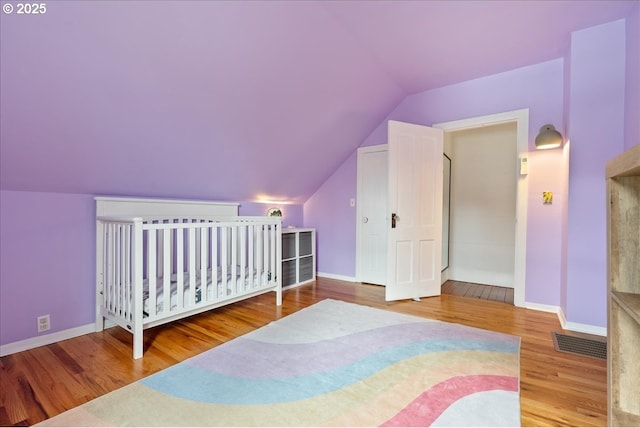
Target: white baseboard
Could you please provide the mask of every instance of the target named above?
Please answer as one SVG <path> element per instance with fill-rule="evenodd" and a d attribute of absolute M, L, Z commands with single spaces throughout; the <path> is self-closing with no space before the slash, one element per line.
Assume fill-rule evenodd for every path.
<path fill-rule="evenodd" d="M 93 323 L 86 325 L 58 332 L 40 336 L 4 345 L 0 345 L 0 357 L 28 350 L 91 333 L 96 332 L 96 325 Z M 525 302 L 525 308 L 530 309 L 557 314 L 562 329 L 578 332 L 602 336 L 607 337 L 607 327 L 602 327 L 572 322 L 567 321 L 562 308 L 556 306 Z M 316 276 L 350 282 L 357 282 L 354 277 L 331 274 L 318 272 Z M 109 328 L 116 325 L 107 321 L 105 328 Z"/>
<path fill-rule="evenodd" d="M 562 308 L 560 306 L 558 309 L 558 317 L 562 328 L 565 329 L 566 329 L 567 322 L 565 314 Z"/>
<path fill-rule="evenodd" d="M 64 340 L 70 339 L 76 337 L 95 332 L 97 327 L 92 323 L 86 325 L 54 333 L 43 335 L 4 345 L 0 345 L 0 357 L 47 345 Z"/>
<path fill-rule="evenodd" d="M 577 332 L 607 337 L 607 328 L 598 326 L 583 324 L 567 321 L 566 316 L 561 307 L 549 305 L 537 304 L 538 303 L 525 302 L 525 307 L 529 309 L 553 313 L 557 314 L 562 329 Z"/>
<path fill-rule="evenodd" d="M 577 332 L 600 336 L 607 337 L 607 328 L 605 327 L 596 326 L 571 322 L 566 322 L 564 329 Z"/>
<path fill-rule="evenodd" d="M 561 312 L 561 308 L 557 306 L 541 304 L 529 302 L 525 302 L 523 306 L 527 309 L 537 310 L 537 311 L 553 313 L 558 314 Z"/>
<path fill-rule="evenodd" d="M 450 269 L 446 268 L 441 272 L 441 285 L 443 285 L 448 279 L 449 281 L 449 270 Z"/>
<path fill-rule="evenodd" d="M 327 273 L 319 272 L 317 272 L 315 276 L 320 277 L 331 279 L 340 280 L 348 282 L 358 282 L 355 277 L 339 275 Z"/>

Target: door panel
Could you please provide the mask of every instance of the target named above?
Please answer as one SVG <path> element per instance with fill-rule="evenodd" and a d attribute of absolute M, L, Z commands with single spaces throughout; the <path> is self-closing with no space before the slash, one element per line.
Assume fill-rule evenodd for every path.
<path fill-rule="evenodd" d="M 388 129 L 389 169 L 389 218 L 396 217 L 395 228 L 392 221 L 388 226 L 388 243 L 386 300 L 395 300 L 440 295 L 440 285 L 442 201 L 443 135 L 442 130 L 400 122 L 390 121 Z"/>

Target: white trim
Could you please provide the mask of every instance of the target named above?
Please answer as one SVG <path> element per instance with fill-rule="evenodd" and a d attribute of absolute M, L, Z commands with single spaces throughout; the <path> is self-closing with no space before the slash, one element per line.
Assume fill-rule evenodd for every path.
<path fill-rule="evenodd" d="M 524 307 L 528 309 L 557 314 L 560 325 L 563 330 L 567 330 L 571 331 L 607 337 L 607 329 L 608 328 L 572 322 L 568 322 L 564 313 L 561 307 L 528 302 L 525 302 Z"/>
<path fill-rule="evenodd" d="M 43 335 L 4 345 L 0 345 L 0 357 L 32 349 L 65 340 L 81 336 L 87 334 L 96 332 L 96 325 L 92 323 L 86 325 L 66 330 L 45 335 Z"/>
<path fill-rule="evenodd" d="M 447 281 L 449 280 L 449 271 L 448 267 L 441 271 L 441 285 L 442 285 Z"/>
<path fill-rule="evenodd" d="M 566 316 L 562 307 L 559 307 L 558 310 L 558 317 L 561 325 L 563 329 L 566 329 L 567 321 Z"/>
<path fill-rule="evenodd" d="M 559 306 L 548 305 L 536 303 L 529 302 L 525 302 L 523 306 L 524 308 L 538 311 L 550 313 L 554 313 L 558 315 L 560 323 L 562 324 L 560 313 L 562 312 Z M 564 315 L 561 317 L 564 318 Z"/>
<path fill-rule="evenodd" d="M 213 205 L 239 206 L 240 202 L 224 202 L 201 200 L 163 199 L 136 197 L 101 196 L 96 196 L 93 200 L 100 201 L 126 203 L 149 203 L 166 204 L 175 205 L 177 201 L 181 204 L 196 205 Z"/>
<path fill-rule="evenodd" d="M 528 175 L 518 175 L 517 194 L 514 275 L 514 306 L 525 307 L 526 263 L 527 212 L 528 198 Z M 518 159 L 528 153 L 529 113 L 529 109 L 522 109 L 513 111 L 442 123 L 434 124 L 433 127 L 442 129 L 446 132 L 458 131 L 513 122 L 517 122 L 517 145 Z"/>
<path fill-rule="evenodd" d="M 94 196 L 96 203 L 96 217 L 146 217 L 185 216 L 197 216 L 197 218 L 204 218 L 203 216 L 219 217 L 223 216 L 238 217 L 239 203 L 231 202 L 226 202 L 187 200 L 179 200 L 143 198 L 114 197 Z"/>
<path fill-rule="evenodd" d="M 602 327 L 590 325 L 571 322 L 566 322 L 564 329 L 576 332 L 584 333 L 606 337 L 607 337 L 607 327 Z"/>
<path fill-rule="evenodd" d="M 355 277 L 339 275 L 329 273 L 317 272 L 316 276 L 325 278 L 339 280 L 349 282 L 359 282 Z"/>

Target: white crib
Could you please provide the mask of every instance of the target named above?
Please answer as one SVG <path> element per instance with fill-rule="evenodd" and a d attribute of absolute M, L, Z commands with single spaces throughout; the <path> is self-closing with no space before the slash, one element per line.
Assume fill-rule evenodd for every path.
<path fill-rule="evenodd" d="M 143 354 L 143 330 L 271 291 L 276 292 L 276 305 L 282 304 L 281 270 L 281 220 L 277 217 L 238 217 L 238 204 L 200 201 L 96 197 L 96 330 L 101 332 L 107 319 L 133 333 L 133 358 L 141 358 Z"/>

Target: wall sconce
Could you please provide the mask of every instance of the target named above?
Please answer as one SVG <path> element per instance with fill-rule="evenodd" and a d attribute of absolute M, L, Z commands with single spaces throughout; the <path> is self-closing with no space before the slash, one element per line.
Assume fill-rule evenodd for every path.
<path fill-rule="evenodd" d="M 540 128 L 539 134 L 537 136 L 535 140 L 535 144 L 537 149 L 548 149 L 557 148 L 561 146 L 563 142 L 563 138 L 561 134 L 556 130 L 554 126 L 550 124 L 546 124 Z"/>
<path fill-rule="evenodd" d="M 279 208 L 273 207 L 275 208 L 270 208 L 267 212 L 267 216 L 272 217 L 282 217 L 283 215 L 282 210 Z"/>

